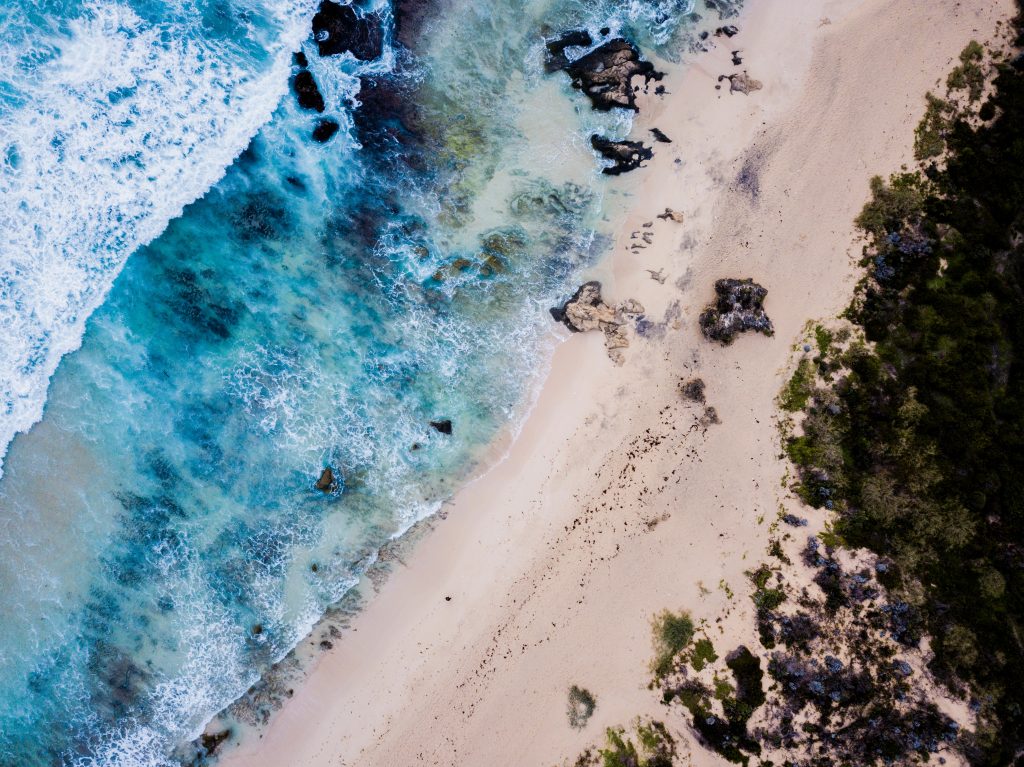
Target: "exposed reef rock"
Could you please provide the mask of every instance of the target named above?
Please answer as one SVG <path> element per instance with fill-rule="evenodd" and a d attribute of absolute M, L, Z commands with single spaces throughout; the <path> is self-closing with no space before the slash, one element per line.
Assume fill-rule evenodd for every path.
<path fill-rule="evenodd" d="M 663 213 L 657 215 L 657 218 L 663 220 L 671 220 L 676 223 L 683 223 L 685 219 L 684 214 L 680 211 L 676 211 L 670 208 L 666 207 Z"/>
<path fill-rule="evenodd" d="M 662 79 L 663 73 L 656 71 L 652 63 L 641 59 L 639 52 L 632 44 L 620 37 L 607 42 L 581 57 L 560 67 L 571 76 L 573 87 L 581 90 L 590 98 L 593 108 L 600 111 L 608 111 L 614 108 L 621 108 L 638 111 L 632 80 L 636 76 L 643 76 L 645 83 Z"/>
<path fill-rule="evenodd" d="M 351 52 L 355 58 L 365 61 L 376 59 L 382 55 L 384 34 L 381 18 L 373 13 L 360 17 L 351 5 L 340 5 L 330 0 L 323 0 L 317 13 L 312 19 L 312 28 L 320 56 L 328 56 Z"/>
<path fill-rule="evenodd" d="M 658 128 L 651 128 L 650 131 L 656 141 L 663 143 L 672 143 L 672 140 Z"/>
<path fill-rule="evenodd" d="M 768 290 L 749 279 L 729 279 L 717 280 L 714 287 L 718 298 L 701 313 L 699 320 L 701 330 L 708 339 L 718 341 L 725 345 L 730 344 L 738 333 L 749 331 L 756 331 L 770 336 L 774 334 L 773 325 L 763 309 L 763 303 Z"/>
<path fill-rule="evenodd" d="M 641 142 L 629 141 L 613 141 L 594 134 L 591 138 L 591 146 L 606 159 L 610 160 L 615 164 L 603 168 L 602 173 L 609 175 L 618 175 L 639 168 L 642 162 L 649 160 L 653 157 L 653 151 Z"/>
<path fill-rule="evenodd" d="M 572 30 L 565 33 L 559 38 L 546 43 L 547 55 L 545 62 L 545 68 L 548 73 L 565 69 L 570 63 L 565 53 L 565 49 L 569 47 L 590 47 L 593 43 L 593 39 L 586 30 Z"/>
<path fill-rule="evenodd" d="M 296 94 L 298 103 L 302 108 L 322 113 L 325 109 L 325 103 L 313 76 L 307 69 L 303 69 L 292 79 L 292 87 Z"/>
<path fill-rule="evenodd" d="M 604 334 L 606 351 L 615 364 L 622 364 L 625 358 L 621 350 L 629 346 L 629 341 L 625 331 L 626 322 L 628 317 L 639 318 L 644 314 L 644 307 L 634 299 L 628 299 L 615 308 L 604 302 L 601 293 L 601 284 L 595 280 L 581 285 L 574 295 L 559 308 L 551 308 L 551 313 L 555 320 L 561 322 L 574 332 L 585 332 L 598 329 Z"/>
<path fill-rule="evenodd" d="M 453 430 L 452 427 L 452 421 L 449 419 L 442 419 L 444 420 L 430 421 L 430 426 L 440 433 L 446 435 L 451 435 Z"/>
<path fill-rule="evenodd" d="M 719 37 L 724 36 L 728 38 L 731 38 L 739 33 L 739 28 L 734 25 L 724 25 L 726 26 L 718 27 L 715 31 L 715 36 Z"/>

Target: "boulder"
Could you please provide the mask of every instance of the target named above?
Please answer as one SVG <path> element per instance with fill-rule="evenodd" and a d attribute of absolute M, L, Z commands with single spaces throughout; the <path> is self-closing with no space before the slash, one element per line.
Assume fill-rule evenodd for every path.
<path fill-rule="evenodd" d="M 375 12 L 360 16 L 351 5 L 341 5 L 330 0 L 323 0 L 312 22 L 312 30 L 320 56 L 328 56 L 351 52 L 355 58 L 365 61 L 373 60 L 381 56 L 383 52 L 384 32 L 381 18 Z"/>
<path fill-rule="evenodd" d="M 719 81 L 727 78 L 730 82 L 730 93 L 736 92 L 740 92 L 745 95 L 763 88 L 761 81 L 752 78 L 745 72 L 733 75 L 723 75 L 719 77 Z"/>
<path fill-rule="evenodd" d="M 621 108 L 638 111 L 632 80 L 637 76 L 642 76 L 646 82 L 662 79 L 663 73 L 656 71 L 652 63 L 641 59 L 639 52 L 632 44 L 620 37 L 605 43 L 592 51 L 562 67 L 570 76 L 573 86 L 581 90 L 590 98 L 593 108 L 600 111 L 608 111 L 614 108 Z"/>
<path fill-rule="evenodd" d="M 642 162 L 649 160 L 653 157 L 653 151 L 640 142 L 630 141 L 612 141 L 597 135 L 592 135 L 591 140 L 592 147 L 600 153 L 602 157 L 613 162 L 613 165 L 602 168 L 602 173 L 609 175 L 618 175 L 639 168 Z"/>
<path fill-rule="evenodd" d="M 444 420 L 430 421 L 430 426 L 440 433 L 446 435 L 451 435 L 453 430 L 452 427 L 452 421 L 449 419 L 442 419 Z"/>
<path fill-rule="evenodd" d="M 331 139 L 339 129 L 339 124 L 334 120 L 328 119 L 319 120 L 312 133 L 313 139 L 319 143 L 324 143 Z"/>
<path fill-rule="evenodd" d="M 705 309 L 700 316 L 699 321 L 702 332 L 710 340 L 718 341 L 725 345 L 731 343 L 737 334 L 748 331 L 755 331 L 770 336 L 774 333 L 773 325 L 763 309 L 763 303 L 768 290 L 749 279 L 721 279 L 715 282 L 716 300 Z"/>
<path fill-rule="evenodd" d="M 338 485 L 332 469 L 329 467 L 325 467 L 315 485 L 316 489 L 324 493 L 330 493 L 335 491 Z"/>
<path fill-rule="evenodd" d="M 325 109 L 325 103 L 312 74 L 307 69 L 303 69 L 292 79 L 292 87 L 296 94 L 300 107 L 322 113 Z"/>
<path fill-rule="evenodd" d="M 636 318 L 642 317 L 645 309 L 636 299 L 629 299 L 615 308 L 604 302 L 601 293 L 601 283 L 594 281 L 582 284 L 574 295 L 559 308 L 551 308 L 551 313 L 555 320 L 561 322 L 574 332 L 585 332 L 599 329 L 604 335 L 605 347 L 610 358 L 617 364 L 622 364 L 626 360 L 621 350 L 629 346 L 629 340 L 625 328 L 627 315 Z"/>

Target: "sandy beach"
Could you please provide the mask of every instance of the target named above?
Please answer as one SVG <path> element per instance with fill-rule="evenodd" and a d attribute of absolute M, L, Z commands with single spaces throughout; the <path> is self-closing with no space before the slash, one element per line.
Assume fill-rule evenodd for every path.
<path fill-rule="evenodd" d="M 633 135 L 646 141 L 653 126 L 673 140 L 656 144 L 653 161 L 620 179 L 606 207 L 626 211 L 612 252 L 587 278 L 601 280 L 607 301 L 639 300 L 652 324 L 642 336 L 631 330 L 623 366 L 611 363 L 599 333 L 573 334 L 552 323 L 560 342 L 526 423 L 500 462 L 446 505 L 443 519 L 404 559 L 257 740 L 244 741 L 220 760 L 231 767 L 322 767 L 342 765 L 553 765 L 571 761 L 611 726 L 627 724 L 639 715 L 664 718 L 694 765 L 726 763 L 694 742 L 682 719 L 668 717 L 650 689 L 651 617 L 662 609 L 687 609 L 726 645 L 756 641 L 746 575 L 764 550 L 769 525 L 787 502 L 775 403 L 806 321 L 834 316 L 850 300 L 860 248 L 853 225 L 873 175 L 893 172 L 912 160 L 913 127 L 924 113 L 924 93 L 939 82 L 970 38 L 987 39 L 1012 9 L 1009 0 L 976 5 L 946 0 L 751 0 L 734 39 L 713 39 L 714 48 L 667 71 L 665 97 L 644 96 Z M 775 336 L 746 335 L 726 348 L 702 339 L 696 320 L 721 277 L 751 277 L 769 289 L 765 307 L 775 326 Z M 577 683 L 597 697 L 597 711 L 584 729 L 574 731 L 565 720 L 566 690 Z M 680 397 L 678 383 L 699 375 L 722 423 L 709 422 L 702 408 Z M 748 94 L 732 93 L 719 75 L 746 72 L 764 86 Z M 667 208 L 684 213 L 682 222 L 655 217 Z"/>

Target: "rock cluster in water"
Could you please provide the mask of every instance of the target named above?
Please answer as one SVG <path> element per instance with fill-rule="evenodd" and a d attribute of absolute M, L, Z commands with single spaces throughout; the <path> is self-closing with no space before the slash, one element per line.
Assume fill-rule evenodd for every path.
<path fill-rule="evenodd" d="M 702 332 L 708 339 L 721 342 L 724 346 L 731 343 L 737 334 L 749 331 L 759 332 L 769 336 L 774 335 L 774 329 L 771 321 L 764 311 L 763 304 L 768 290 L 749 279 L 738 279 L 731 278 L 715 281 L 716 300 L 705 309 L 700 316 L 699 321 Z"/>
<path fill-rule="evenodd" d="M 622 350 L 630 345 L 625 330 L 627 317 L 640 317 L 644 312 L 643 306 L 633 299 L 626 300 L 615 308 L 604 301 L 601 292 L 601 282 L 592 281 L 582 284 L 574 295 L 560 307 L 550 309 L 551 313 L 555 320 L 561 322 L 574 332 L 583 332 L 599 330 L 604 334 L 606 349 L 610 358 L 617 364 L 622 364 L 625 360 Z"/>

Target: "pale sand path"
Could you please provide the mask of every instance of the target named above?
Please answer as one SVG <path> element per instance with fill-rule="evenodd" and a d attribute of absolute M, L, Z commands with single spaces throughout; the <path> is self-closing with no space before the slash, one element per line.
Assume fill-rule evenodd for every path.
<path fill-rule="evenodd" d="M 657 145 L 655 162 L 619 181 L 630 211 L 613 255 L 595 272 L 610 299 L 639 298 L 654 320 L 678 300 L 682 319 L 659 340 L 634 339 L 623 368 L 611 366 L 595 333 L 560 344 L 537 404 L 506 459 L 447 505 L 448 518 L 422 541 L 277 716 L 260 742 L 245 744 L 222 761 L 232 767 L 324 767 L 336 765 L 554 765 L 573 758 L 609 727 L 643 714 L 663 718 L 677 732 L 685 729 L 678 713 L 668 714 L 646 688 L 651 615 L 664 608 L 687 608 L 707 622 L 720 652 L 754 639 L 745 571 L 757 565 L 782 494 L 774 404 L 795 341 L 807 319 L 832 315 L 848 301 L 856 252 L 852 220 L 865 200 L 869 176 L 893 171 L 910 159 L 912 130 L 923 111 L 923 93 L 945 74 L 969 38 L 985 39 L 1011 10 L 1011 0 L 993 0 L 980 8 L 949 0 L 751 0 L 739 36 L 667 78 L 668 98 L 647 103 L 636 136 L 655 124 L 675 141 Z M 766 305 L 777 331 L 775 338 L 745 337 L 725 349 L 700 340 L 695 321 L 717 277 L 753 277 L 770 289 Z M 703 428 L 697 408 L 680 400 L 675 388 L 680 376 L 700 374 L 723 423 Z M 766 88 L 749 96 L 713 90 L 717 74 L 736 71 L 729 62 L 731 49 L 743 49 L 744 65 Z M 574 683 L 587 687 L 598 697 L 598 711 L 582 733 L 569 729 L 565 713 L 567 688 Z M 630 255 L 630 232 L 653 220 L 654 245 Z M 653 219 L 667 206 L 686 212 L 684 225 Z M 721 760 L 685 742 L 694 764 L 718 764 Z M 664 267 L 668 280 L 660 286 L 644 270 Z M 730 601 L 720 581 L 736 592 Z"/>

